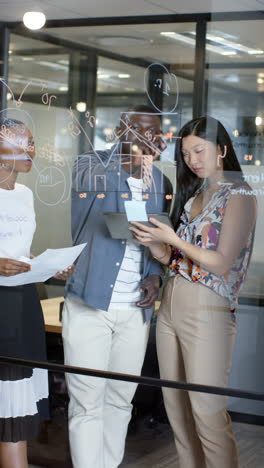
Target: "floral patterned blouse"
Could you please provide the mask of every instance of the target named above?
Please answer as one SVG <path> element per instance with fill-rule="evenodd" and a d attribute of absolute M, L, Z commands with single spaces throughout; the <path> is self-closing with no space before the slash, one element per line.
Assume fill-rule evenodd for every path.
<path fill-rule="evenodd" d="M 178 236 L 188 242 L 200 247 L 216 251 L 226 207 L 231 195 L 237 192 L 241 192 L 237 184 L 223 183 L 218 191 L 214 193 L 208 204 L 204 207 L 202 213 L 199 214 L 190 221 L 190 212 L 193 201 L 202 190 L 201 188 L 186 202 L 181 218 L 181 222 L 177 230 Z M 231 311 L 235 311 L 237 304 L 237 300 L 240 288 L 244 280 L 249 262 L 253 239 L 253 230 L 252 230 L 245 245 L 229 271 L 224 276 L 216 276 L 215 274 L 196 264 L 182 252 L 178 249 L 173 249 L 172 253 L 170 269 L 170 274 L 179 274 L 190 281 L 199 281 L 220 295 L 229 299 Z"/>

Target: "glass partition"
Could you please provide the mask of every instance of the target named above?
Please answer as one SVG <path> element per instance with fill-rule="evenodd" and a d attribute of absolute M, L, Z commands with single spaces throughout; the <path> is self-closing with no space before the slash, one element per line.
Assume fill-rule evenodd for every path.
<path fill-rule="evenodd" d="M 106 129 L 118 123 L 114 119 L 119 117 L 118 113 L 132 105 L 147 104 L 153 105 L 153 98 L 156 103 L 154 109 L 162 114 L 162 120 L 163 132 L 167 134 L 169 144 L 167 154 L 170 160 L 173 160 L 173 142 L 182 123 L 190 118 L 192 114 L 192 96 L 194 76 L 195 23 L 185 23 L 184 24 L 132 25 L 108 26 L 100 27 L 51 29 L 52 34 L 59 38 L 67 39 L 92 48 L 96 48 L 99 55 L 97 75 L 97 95 L 96 99 L 97 125 L 100 134 L 102 126 L 99 115 L 103 115 L 108 122 Z M 164 73 L 166 77 L 161 90 L 161 77 Z M 174 76 L 169 76 L 170 73 L 176 75 L 177 83 Z M 98 141 L 99 146 L 104 144 Z M 110 118 L 106 115 L 110 112 Z"/>
<path fill-rule="evenodd" d="M 33 40 L 12 34 L 10 43 L 8 92 L 7 97 L 7 116 L 23 121 L 30 129 L 34 138 L 37 156 L 33 163 L 32 171 L 28 175 L 19 175 L 19 182 L 24 183 L 31 188 L 34 194 L 34 199 L 37 216 L 37 229 L 32 248 L 32 252 L 37 255 L 47 248 L 65 247 L 71 244 L 70 223 L 70 203 L 71 169 L 74 157 L 77 152 L 77 143 L 68 130 L 69 120 L 68 108 L 69 60 L 69 54 L 67 50 L 50 45 L 37 40 Z M 50 225 L 47 221 L 48 219 L 54 229 L 50 229 Z"/>
<path fill-rule="evenodd" d="M 205 76 L 206 114 L 220 120 L 230 136 L 241 168 L 225 177 L 225 157 L 230 158 L 228 143 L 217 143 L 194 130 L 182 136 L 181 129 L 193 116 L 194 85 L 196 78 L 195 50 L 197 38 L 195 22 L 59 28 L 49 28 L 48 32 L 58 44 L 12 32 L 10 38 L 8 83 L 7 104 L 0 114 L 14 121 L 1 127 L 1 182 L 7 182 L 2 176 L 12 158 L 26 164 L 16 180 L 32 190 L 36 215 L 36 229 L 30 253 L 19 256 L 20 261 L 28 262 L 30 254 L 37 257 L 48 249 L 59 249 L 86 244 L 71 258 L 76 267 L 67 281 L 56 271 L 36 283 L 44 315 L 48 362 L 139 376 L 232 388 L 263 393 L 264 384 L 262 368 L 263 336 L 263 256 L 262 241 L 264 115 L 263 102 L 264 78 L 263 21 L 254 21 L 213 21 L 207 23 Z M 71 466 L 69 439 L 67 432 L 69 393 L 74 394 L 74 386 L 81 384 L 85 405 L 100 398 L 105 401 L 104 424 L 113 438 L 108 446 L 117 447 L 115 436 L 120 426 L 125 433 L 130 416 L 131 398 L 134 409 L 129 427 L 125 459 L 112 462 L 121 467 L 175 465 L 182 462 L 177 455 L 159 387 L 140 386 L 134 395 L 136 387 L 124 382 L 68 374 L 67 383 L 62 373 L 53 370 L 49 376 L 51 423 L 44 426 L 38 440 L 29 444 L 30 461 L 38 466 Z M 164 397 L 167 408 L 173 407 L 175 418 L 171 423 L 177 438 L 187 413 L 208 422 L 214 414 L 218 423 L 225 414 L 226 399 L 223 395 L 165 390 Z M 261 468 L 263 447 L 259 440 L 263 430 L 255 427 L 250 430 L 236 422 L 234 428 L 243 465 Z M 19 220 L 8 212 L 8 201 L 2 203 L 0 238 L 13 238 L 17 247 L 28 219 L 28 211 Z M 231 397 L 227 405 L 234 420 L 240 413 L 259 421 L 264 415 L 263 401 Z M 152 231 L 131 232 L 131 221 L 147 222 L 150 215 L 164 223 L 171 237 L 157 238 Z M 225 226 L 223 221 L 231 195 L 243 196 L 246 202 L 233 209 Z M 58 256 L 62 270 L 68 251 L 55 251 L 47 258 L 50 263 Z M 25 341 L 38 341 L 37 329 L 44 324 L 36 323 Z M 70 431 L 79 408 L 73 403 L 69 411 Z M 96 428 L 89 433 L 89 448 L 98 444 Z M 120 423 L 115 407 L 122 407 L 125 423 Z M 200 466 L 204 466 L 202 450 L 196 448 Z M 233 439 L 229 418 L 228 428 L 223 436 Z M 251 454 L 247 452 L 245 438 L 251 438 Z M 74 463 L 81 466 L 81 459 L 72 452 Z M 155 314 L 145 299 L 151 295 Z M 209 437 L 201 424 L 201 439 Z M 39 276 L 47 265 L 44 260 L 38 270 Z M 23 351 L 23 358 L 32 358 L 32 354 Z M 171 220 L 178 237 L 169 228 Z M 237 304 L 235 296 L 243 283 Z M 225 233 L 225 243 L 220 238 L 222 229 Z M 211 158 L 213 166 L 200 153 Z M 159 226 L 154 220 L 147 227 Z M 0 335 L 0 344 L 7 338 Z M 44 360 L 36 353 L 35 360 Z"/>
<path fill-rule="evenodd" d="M 232 139 L 233 145 L 242 168 L 244 181 L 249 184 L 249 190 L 257 198 L 258 210 L 254 245 L 249 270 L 240 295 L 237 317 L 237 334 L 230 384 L 235 387 L 245 387 L 263 392 L 264 384 L 261 367 L 261 358 L 263 346 L 262 332 L 263 328 L 263 254 L 262 243 L 263 231 L 262 212 L 264 208 L 263 199 L 263 160 L 264 130 L 263 71 L 264 58 L 262 21 L 240 21 L 224 22 L 214 21 L 208 24 L 206 40 L 215 49 L 210 51 L 208 47 L 206 60 L 208 87 L 208 113 L 221 120 L 228 130 Z M 263 415 L 264 408 L 262 404 L 235 399 L 230 405 L 231 410 Z"/>

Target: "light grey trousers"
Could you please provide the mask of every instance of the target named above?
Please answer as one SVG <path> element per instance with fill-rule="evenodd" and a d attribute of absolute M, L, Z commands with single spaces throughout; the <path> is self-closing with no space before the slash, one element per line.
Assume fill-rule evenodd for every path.
<path fill-rule="evenodd" d="M 193 283 L 178 275 L 170 279 L 165 287 L 158 316 L 157 331 L 157 347 L 161 378 L 185 382 L 226 387 L 231 366 L 232 353 L 236 330 L 234 316 L 230 311 L 228 300 L 220 296 L 210 289 L 198 282 Z M 238 456 L 230 418 L 226 410 L 226 397 L 202 393 L 163 388 L 163 396 L 168 417 L 173 431 L 181 468 L 238 468 Z"/>

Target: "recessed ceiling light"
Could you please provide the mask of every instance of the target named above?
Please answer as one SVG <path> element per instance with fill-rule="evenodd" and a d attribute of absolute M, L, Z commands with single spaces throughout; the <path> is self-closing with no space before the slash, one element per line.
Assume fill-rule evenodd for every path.
<path fill-rule="evenodd" d="M 248 51 L 248 54 L 253 55 L 260 55 L 264 54 L 264 51 L 262 50 L 255 49 L 257 50 L 252 49 L 251 51 Z"/>
<path fill-rule="evenodd" d="M 129 36 L 124 35 L 120 36 L 105 35 L 103 36 L 92 37 L 92 41 L 103 46 L 110 47 L 118 47 L 122 46 L 122 47 L 126 46 L 131 47 L 137 47 L 147 45 L 149 42 L 149 40 L 143 37 Z"/>
<path fill-rule="evenodd" d="M 206 50 L 226 56 L 236 56 L 238 51 L 250 54 L 251 55 L 260 55 L 264 54 L 264 51 L 260 49 L 256 49 L 245 46 L 239 43 L 225 38 L 220 36 L 220 32 L 216 35 L 207 33 L 206 37 L 207 41 L 210 41 L 215 44 L 206 44 Z M 194 46 L 195 44 L 195 39 L 196 35 L 195 32 L 190 32 L 185 34 L 181 34 L 174 32 L 161 32 L 160 35 L 176 40 L 184 42 Z M 188 35 L 191 35 L 194 37 L 188 37 Z M 225 48 L 231 49 L 229 50 Z"/>
<path fill-rule="evenodd" d="M 41 29 L 44 25 L 46 21 L 46 17 L 44 13 L 35 11 L 29 11 L 24 14 L 23 19 L 24 24 L 28 29 L 35 30 Z"/>
<path fill-rule="evenodd" d="M 130 74 L 118 74 L 118 76 L 117 74 L 118 78 L 125 79 L 126 78 L 130 78 Z"/>
<path fill-rule="evenodd" d="M 172 39 L 181 41 L 187 43 L 191 45 L 194 45 L 195 43 L 195 39 L 193 38 L 187 37 L 181 34 L 173 32 L 161 32 L 160 35 L 171 38 Z"/>
<path fill-rule="evenodd" d="M 262 50 L 255 49 L 245 46 L 244 45 L 234 41 L 232 41 L 218 35 L 211 34 L 207 33 L 206 38 L 212 41 L 239 51 L 253 55 L 260 54 L 264 53 Z"/>
<path fill-rule="evenodd" d="M 262 124 L 262 117 L 260 116 L 256 116 L 255 121 L 256 126 L 258 126 Z"/>
<path fill-rule="evenodd" d="M 239 83 L 240 81 L 240 77 L 239 75 L 235 73 L 230 73 L 232 74 L 224 75 L 223 79 L 227 82 L 234 83 Z"/>
<path fill-rule="evenodd" d="M 222 55 L 228 56 L 232 56 L 237 55 L 237 52 L 235 51 L 226 51 L 222 52 Z"/>
<path fill-rule="evenodd" d="M 104 135 L 109 136 L 113 134 L 113 129 L 111 128 L 105 127 L 103 130 Z"/>
<path fill-rule="evenodd" d="M 68 66 L 60 64 L 56 62 L 44 61 L 45 60 L 40 60 L 36 62 L 39 65 L 50 68 L 56 70 L 60 70 L 68 72 Z"/>
<path fill-rule="evenodd" d="M 81 112 L 85 112 L 87 107 L 85 102 L 78 102 L 76 105 L 76 107 L 77 111 Z"/>
<path fill-rule="evenodd" d="M 177 130 L 177 126 L 172 126 L 168 128 L 170 129 L 169 130 L 172 132 L 176 132 Z"/>
<path fill-rule="evenodd" d="M 106 79 L 110 78 L 110 75 L 109 74 L 99 73 L 101 72 L 97 73 L 97 77 L 101 79 Z"/>
<path fill-rule="evenodd" d="M 196 42 L 195 35 L 191 34 L 195 37 L 190 37 L 186 36 L 183 34 L 172 32 L 161 32 L 160 35 L 167 37 L 171 39 L 180 41 L 191 45 L 195 47 Z M 215 53 L 222 55 L 223 55 L 227 52 L 224 48 L 223 50 L 222 44 L 219 44 L 219 46 L 212 45 L 210 44 L 206 44 L 206 50 Z M 233 54 L 232 52 L 232 55 L 236 55 L 236 54 L 235 50 Z"/>

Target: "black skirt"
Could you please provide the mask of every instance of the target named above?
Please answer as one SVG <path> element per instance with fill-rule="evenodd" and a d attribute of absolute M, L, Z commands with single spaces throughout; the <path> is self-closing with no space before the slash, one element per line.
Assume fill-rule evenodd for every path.
<path fill-rule="evenodd" d="M 5 364 L 0 363 L 0 442 L 17 442 L 23 440 L 29 440 L 36 436 L 40 422 L 49 417 L 48 408 L 48 376 L 46 370 Z M 0 287 L 0 356 L 8 356 L 24 359 L 46 361 L 46 350 L 44 320 L 40 303 L 35 285 L 30 284 L 16 287 Z"/>

